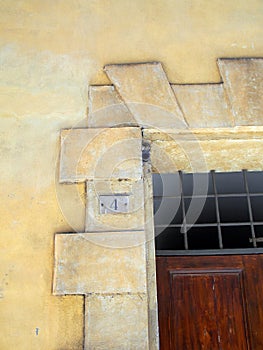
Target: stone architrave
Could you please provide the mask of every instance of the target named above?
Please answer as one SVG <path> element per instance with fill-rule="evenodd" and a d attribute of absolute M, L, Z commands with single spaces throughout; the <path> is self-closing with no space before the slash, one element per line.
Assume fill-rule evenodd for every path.
<path fill-rule="evenodd" d="M 118 128 L 97 128 L 61 130 L 60 183 L 71 183 L 86 182 L 86 215 L 85 232 L 79 233 L 56 233 L 55 238 L 55 262 L 53 284 L 53 294 L 58 295 L 84 295 L 86 307 L 85 312 L 85 324 L 84 349 L 108 350 L 113 349 L 158 349 L 150 345 L 149 330 L 149 310 L 148 303 L 149 297 L 147 285 L 147 247 L 145 225 L 144 184 L 142 154 L 142 134 L 140 127 L 122 127 Z M 120 196 L 127 196 L 128 209 L 123 212 L 101 212 L 101 197 Z"/>
<path fill-rule="evenodd" d="M 118 127 L 125 126 L 138 126 L 138 124 L 129 110 L 123 101 L 120 97 L 114 86 L 111 85 L 107 86 L 89 86 L 89 102 L 88 125 L 89 128 L 102 128 L 114 126 Z"/>
<path fill-rule="evenodd" d="M 104 294 L 121 293 L 130 293 L 135 294 L 142 293 L 146 294 L 145 243 L 145 238 L 144 231 L 124 232 L 98 232 L 56 234 L 55 239 L 55 268 L 53 288 L 54 295 L 74 294 L 84 295 L 94 293 Z"/>
<path fill-rule="evenodd" d="M 114 65 L 106 65 L 105 70 L 108 76 L 113 83 L 116 89 L 138 124 L 144 127 L 154 127 L 156 128 L 171 127 L 178 129 L 183 129 L 187 127 L 183 114 L 178 103 L 161 64 L 157 61 L 152 63 Z"/>
<path fill-rule="evenodd" d="M 263 100 L 262 96 L 263 86 L 263 58 L 242 58 L 238 59 L 219 59 L 218 64 L 223 81 L 224 88 L 228 97 L 231 110 L 234 116 L 235 122 L 236 125 L 245 126 L 263 125 Z"/>
<path fill-rule="evenodd" d="M 137 180 L 142 179 L 141 137 L 141 130 L 137 127 L 107 128 L 73 129 L 68 129 L 62 130 L 61 135 L 60 173 L 60 183 L 69 183 L 84 182 L 88 180 L 130 179 Z"/>
<path fill-rule="evenodd" d="M 205 84 L 177 85 L 173 84 L 172 88 L 183 111 L 185 118 L 189 124 L 189 128 L 209 128 L 230 127 L 234 126 L 233 116 L 231 115 L 227 100 L 225 95 L 225 91 L 222 83 L 220 84 Z"/>
<path fill-rule="evenodd" d="M 159 350 L 158 333 L 153 212 L 151 172 L 172 172 L 176 171 L 201 172 L 212 169 L 227 171 L 240 170 L 244 167 L 250 170 L 262 170 L 263 164 L 258 154 L 263 154 L 263 116 L 262 111 L 263 58 L 219 59 L 218 64 L 223 83 L 186 85 L 170 84 L 160 62 L 130 64 L 106 65 L 105 70 L 113 85 L 89 87 L 89 100 L 88 129 L 61 130 L 60 184 L 86 182 L 86 212 L 85 233 L 57 233 L 55 239 L 55 264 L 53 291 L 55 295 L 80 294 L 85 296 L 85 320 L 84 349 L 109 350 Z M 129 209 L 121 212 L 101 211 L 101 197 L 112 196 L 126 196 Z M 147 154 L 142 157 L 142 148 L 147 144 L 151 149 L 151 163 Z"/>

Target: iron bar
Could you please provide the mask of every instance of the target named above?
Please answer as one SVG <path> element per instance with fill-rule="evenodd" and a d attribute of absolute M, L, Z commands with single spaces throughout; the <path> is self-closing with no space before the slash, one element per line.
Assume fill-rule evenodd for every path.
<path fill-rule="evenodd" d="M 188 238 L 187 234 L 186 219 L 185 205 L 184 200 L 183 182 L 183 176 L 181 171 L 178 171 L 179 175 L 181 188 L 182 202 L 182 207 L 183 219 L 182 226 L 184 237 L 184 244 L 185 250 L 188 250 Z"/>
<path fill-rule="evenodd" d="M 212 169 L 211 174 L 213 189 L 213 193 L 206 195 L 185 195 L 183 190 L 184 180 L 185 180 L 182 171 L 178 172 L 180 181 L 181 191 L 181 195 L 176 195 L 154 196 L 154 199 L 171 198 L 181 198 L 182 202 L 182 208 L 181 206 L 183 217 L 182 222 L 175 224 L 168 223 L 155 225 L 156 228 L 164 228 L 164 233 L 166 228 L 180 228 L 184 238 L 184 250 L 158 250 L 157 246 L 157 255 L 202 255 L 211 254 L 208 252 L 213 252 L 213 254 L 237 254 L 240 252 L 250 254 L 251 250 L 252 249 L 254 253 L 263 252 L 262 248 L 258 248 L 257 242 L 263 243 L 263 237 L 256 238 L 255 227 L 263 226 L 263 221 L 254 221 L 252 205 L 253 204 L 251 199 L 255 197 L 262 197 L 263 201 L 263 192 L 250 193 L 249 188 L 249 181 L 247 169 L 242 171 L 244 187 L 243 193 L 218 193 L 217 188 L 217 177 L 215 171 Z M 211 222 L 194 223 L 194 224 L 187 223 L 186 212 L 186 206 L 185 199 L 195 199 L 198 198 L 214 198 L 215 202 L 215 209 L 216 218 L 212 221 L 210 216 Z M 247 212 L 248 216 L 243 223 L 241 220 L 235 221 L 221 222 L 222 213 L 219 209 L 224 209 L 219 206 L 219 198 L 235 198 L 238 206 L 238 198 L 246 198 L 247 204 Z M 188 233 L 189 228 L 214 228 L 217 227 L 217 233 L 219 249 L 202 249 L 193 248 L 189 249 L 189 240 L 194 236 L 189 236 Z M 224 248 L 223 237 L 222 228 L 224 227 L 233 227 L 233 233 L 237 232 L 238 228 L 242 228 L 240 239 L 247 239 L 248 248 Z M 238 239 L 236 240 L 235 235 L 233 235 L 232 242 L 238 246 Z M 198 237 L 202 237 L 202 230 L 198 232 Z M 249 243 L 253 243 L 253 247 L 254 248 L 249 248 Z M 243 217 L 239 215 L 236 216 L 242 220 Z M 211 209 L 206 213 L 210 215 Z M 250 227 L 250 229 L 245 229 L 245 227 Z M 230 220 L 235 218 L 231 216 Z M 242 172 L 238 172 L 239 176 Z M 232 204 L 236 204 L 235 200 Z M 232 211 L 235 211 L 234 206 Z"/>
<path fill-rule="evenodd" d="M 215 176 L 215 172 L 213 169 L 211 172 L 213 186 L 215 197 L 216 212 L 217 224 L 218 232 L 219 248 L 222 249 L 223 249 L 223 244 L 221 228 L 220 221 L 220 217 L 219 206 L 217 190 L 216 185 Z"/>

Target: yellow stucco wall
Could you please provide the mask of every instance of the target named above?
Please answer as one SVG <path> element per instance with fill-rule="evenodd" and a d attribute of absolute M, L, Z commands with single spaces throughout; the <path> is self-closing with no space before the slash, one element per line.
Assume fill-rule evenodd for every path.
<path fill-rule="evenodd" d="M 52 296 L 51 289 L 53 258 L 53 233 L 84 229 L 83 186 L 57 186 L 57 159 L 59 152 L 59 129 L 86 125 L 88 84 L 107 84 L 108 80 L 103 72 L 103 66 L 108 63 L 162 61 L 170 82 L 178 83 L 217 82 L 219 78 L 216 62 L 217 57 L 263 57 L 263 0 L 208 1 L 204 0 L 54 0 L 1 0 L 1 43 L 0 60 L 1 64 L 0 111 L 1 154 L 0 173 L 1 222 L 0 245 L 0 350 L 27 349 L 60 350 L 81 349 L 83 329 L 82 311 L 83 303 L 82 297 L 69 296 L 63 297 Z"/>

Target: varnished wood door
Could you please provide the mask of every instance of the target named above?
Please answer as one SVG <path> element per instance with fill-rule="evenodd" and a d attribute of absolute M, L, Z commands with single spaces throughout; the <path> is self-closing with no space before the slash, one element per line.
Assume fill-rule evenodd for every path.
<path fill-rule="evenodd" d="M 263 350 L 263 255 L 246 255 L 230 256 L 215 256 L 157 257 L 157 276 L 159 320 L 161 350 Z"/>

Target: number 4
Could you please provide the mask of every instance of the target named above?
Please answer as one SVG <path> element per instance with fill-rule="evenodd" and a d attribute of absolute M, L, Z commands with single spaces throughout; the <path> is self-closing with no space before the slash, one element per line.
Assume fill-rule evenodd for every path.
<path fill-rule="evenodd" d="M 118 204 L 117 199 L 114 199 L 114 200 L 110 206 L 110 208 L 116 211 L 117 209 L 118 211 Z"/>

